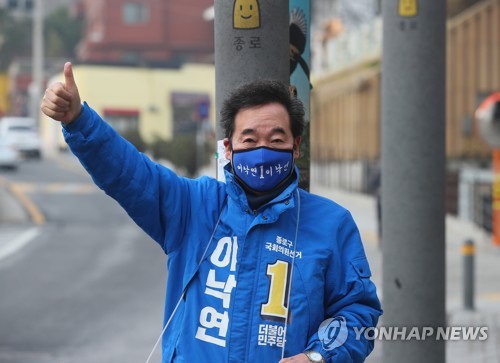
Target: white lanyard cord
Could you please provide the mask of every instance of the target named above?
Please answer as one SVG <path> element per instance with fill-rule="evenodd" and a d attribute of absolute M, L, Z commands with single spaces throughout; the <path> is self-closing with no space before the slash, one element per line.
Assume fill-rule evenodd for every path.
<path fill-rule="evenodd" d="M 182 300 L 183 300 L 187 289 L 191 281 L 189 281 L 184 288 L 180 297 L 174 309 L 170 315 L 161 333 L 153 347 L 145 363 L 149 363 L 154 353 L 164 334 L 180 305 Z M 221 219 L 224 208 L 227 200 L 225 200 L 221 211 L 209 241 L 200 260 L 198 264 L 197 269 L 198 270 L 206 255 L 212 242 Z"/>
<path fill-rule="evenodd" d="M 288 322 L 288 318 L 290 314 L 290 308 L 291 310 L 290 302 L 292 286 L 292 282 L 294 266 L 294 263 L 296 255 L 296 248 L 297 244 L 299 227 L 300 215 L 301 204 L 300 203 L 300 193 L 298 188 L 297 191 L 297 217 L 295 235 L 294 241 L 292 258 L 292 262 L 290 270 L 290 283 L 287 296 L 287 310 L 285 318 L 284 333 L 284 340 L 282 348 L 281 359 L 282 360 L 284 359 L 285 351 Z"/>
<path fill-rule="evenodd" d="M 300 194 L 297 188 L 297 217 L 295 234 L 292 258 L 292 262 L 290 270 L 290 285 L 288 290 L 287 301 L 287 306 L 290 310 L 290 299 L 291 295 L 292 281 L 295 257 L 296 257 L 296 246 L 298 238 L 298 233 L 300 217 Z M 189 282 L 187 283 L 174 309 L 170 315 L 161 333 L 153 347 L 145 363 L 149 363 L 166 330 L 170 324 L 172 319 L 179 307 L 181 302 L 185 295 Z M 215 235 L 216 231 L 221 219 L 223 208 L 219 216 L 215 227 L 205 250 L 198 264 L 197 269 L 199 268 L 206 255 Z M 282 360 L 284 358 L 286 342 L 287 329 L 289 310 L 288 310 L 285 318 L 284 333 L 284 340 L 282 349 L 281 358 Z"/>

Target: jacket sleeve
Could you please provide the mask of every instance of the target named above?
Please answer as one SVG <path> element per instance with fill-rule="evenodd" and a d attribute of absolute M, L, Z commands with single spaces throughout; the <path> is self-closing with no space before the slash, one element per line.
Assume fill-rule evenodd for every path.
<path fill-rule="evenodd" d="M 191 180 L 179 177 L 172 171 L 152 161 L 110 127 L 97 113 L 84 103 L 80 116 L 70 124 L 64 126 L 63 133 L 66 141 L 72 151 L 92 177 L 97 186 L 119 203 L 139 226 L 157 242 L 161 245 L 165 252 L 169 253 L 177 248 L 182 240 L 190 218 L 192 202 L 190 196 L 191 191 L 199 186 Z"/>
<path fill-rule="evenodd" d="M 326 318 L 317 331 L 309 340 L 307 349 L 320 352 L 328 363 L 363 362 L 374 348 L 374 341 L 366 339 L 366 335 L 362 333 L 365 329 L 377 326 L 378 319 L 382 312 L 381 306 L 376 291 L 376 287 L 370 279 L 371 275 L 369 266 L 356 225 L 349 212 L 345 213 L 343 222 L 339 226 L 337 236 L 338 245 L 337 256 L 333 256 L 333 261 L 327 272 L 326 285 Z"/>

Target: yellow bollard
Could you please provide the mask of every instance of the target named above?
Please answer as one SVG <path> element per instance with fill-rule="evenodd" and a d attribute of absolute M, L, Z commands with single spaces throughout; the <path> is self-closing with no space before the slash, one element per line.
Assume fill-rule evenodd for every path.
<path fill-rule="evenodd" d="M 462 246 L 461 250 L 463 258 L 463 290 L 464 308 L 467 310 L 474 310 L 474 299 L 475 295 L 474 288 L 474 263 L 476 251 L 474 241 L 470 240 L 466 240 Z"/>

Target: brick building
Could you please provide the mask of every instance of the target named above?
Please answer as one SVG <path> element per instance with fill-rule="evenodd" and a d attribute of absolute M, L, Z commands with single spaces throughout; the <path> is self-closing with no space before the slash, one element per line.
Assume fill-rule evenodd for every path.
<path fill-rule="evenodd" d="M 212 0 L 82 0 L 82 8 L 86 21 L 84 36 L 78 47 L 77 56 L 80 62 L 90 64 L 112 64 L 154 66 L 176 66 L 186 62 L 213 62 L 214 35 L 213 28 L 213 22 L 206 22 L 202 17 L 204 10 L 213 4 Z"/>

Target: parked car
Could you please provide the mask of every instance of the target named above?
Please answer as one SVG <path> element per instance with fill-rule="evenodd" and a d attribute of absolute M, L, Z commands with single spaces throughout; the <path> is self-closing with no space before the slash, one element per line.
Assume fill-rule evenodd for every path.
<path fill-rule="evenodd" d="M 17 169 L 20 161 L 20 156 L 18 151 L 16 147 L 13 142 L 8 139 L 0 138 L 0 168 L 11 169 Z"/>
<path fill-rule="evenodd" d="M 4 117 L 0 119 L 0 137 L 11 140 L 21 155 L 25 157 L 34 158 L 41 158 L 41 143 L 40 138 L 35 120 L 28 117 Z"/>

